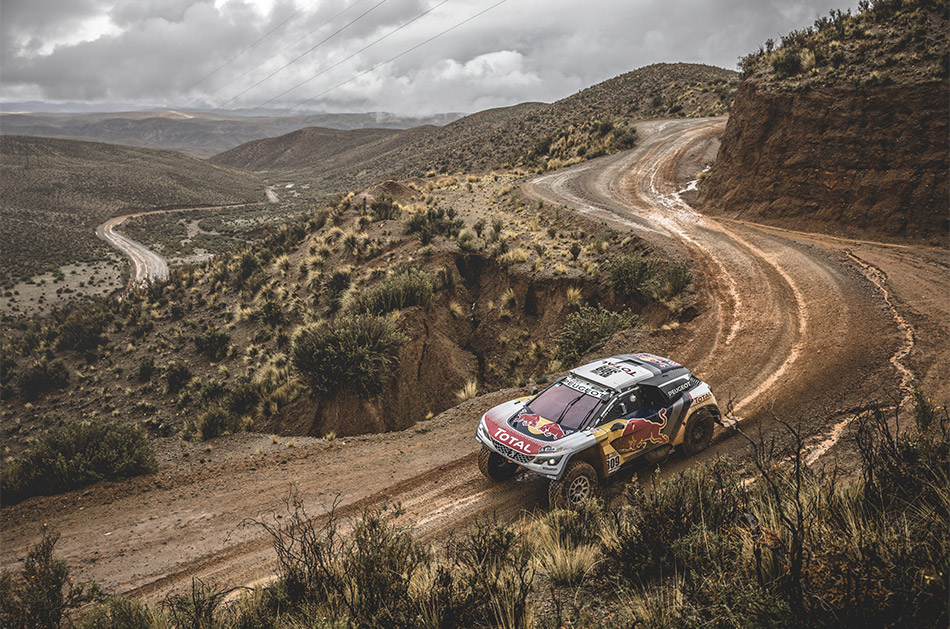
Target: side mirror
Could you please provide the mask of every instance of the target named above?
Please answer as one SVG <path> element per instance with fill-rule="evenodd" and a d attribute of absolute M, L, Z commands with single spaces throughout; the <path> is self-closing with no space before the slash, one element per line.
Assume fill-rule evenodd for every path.
<path fill-rule="evenodd" d="M 538 392 L 538 387 L 536 386 L 532 386 L 530 391 L 532 396 L 536 395 Z"/>

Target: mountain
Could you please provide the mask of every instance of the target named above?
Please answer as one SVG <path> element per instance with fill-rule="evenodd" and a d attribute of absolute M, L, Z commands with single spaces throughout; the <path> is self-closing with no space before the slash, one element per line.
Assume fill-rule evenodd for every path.
<path fill-rule="evenodd" d="M 343 114 L 321 114 L 290 116 L 247 116 L 234 112 L 220 113 L 165 110 L 161 111 L 106 113 L 8 113 L 0 115 L 0 129 L 3 133 L 12 134 L 85 140 L 180 151 L 198 157 L 208 157 L 252 140 L 280 135 L 300 129 L 317 126 L 332 129 L 351 130 L 369 128 L 405 129 L 421 125 L 442 125 L 459 118 L 462 114 L 450 113 L 419 117 L 405 117 L 383 112 Z"/>
<path fill-rule="evenodd" d="M 332 138 L 339 152 L 328 152 L 328 159 L 311 160 L 314 150 L 295 146 L 321 140 L 318 135 L 300 135 L 290 138 L 261 140 L 237 147 L 211 158 L 217 164 L 313 179 L 316 185 L 328 188 L 362 185 L 389 177 L 421 175 L 429 171 L 485 171 L 505 165 L 523 164 L 533 167 L 546 167 L 551 147 L 560 136 L 575 130 L 587 142 L 607 152 L 624 147 L 619 140 L 632 121 L 648 117 L 721 115 L 729 110 L 738 80 L 738 73 L 715 67 L 696 64 L 656 64 L 616 77 L 552 104 L 528 103 L 485 111 L 462 118 L 442 127 L 417 127 L 366 143 L 364 136 L 352 135 L 352 143 L 344 149 L 346 135 Z M 285 154 L 291 150 L 302 157 L 296 159 Z"/>
<path fill-rule="evenodd" d="M 2 281 L 4 285 L 58 267 L 66 262 L 85 261 L 101 256 L 105 246 L 95 237 L 95 227 L 108 217 L 135 210 L 171 206 L 215 205 L 264 200 L 264 183 L 253 175 L 221 167 L 175 152 L 70 140 L 4 135 L 0 137 L 0 175 L 3 181 L 3 202 L 0 208 L 0 241 L 2 245 Z"/>
<path fill-rule="evenodd" d="M 706 211 L 789 227 L 876 238 L 927 239 L 946 244 L 948 229 L 950 106 L 950 84 L 948 80 L 948 2 L 880 0 L 866 5 L 857 15 L 836 12 L 816 22 L 815 27 L 786 35 L 777 47 L 771 42 L 742 61 L 744 75 L 715 165 L 702 183 L 700 200 Z"/>

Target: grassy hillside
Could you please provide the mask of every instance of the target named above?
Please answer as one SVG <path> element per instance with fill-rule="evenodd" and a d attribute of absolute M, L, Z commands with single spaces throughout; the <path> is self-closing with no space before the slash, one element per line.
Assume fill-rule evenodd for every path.
<path fill-rule="evenodd" d="M 392 176 L 419 176 L 429 172 L 481 172 L 508 165 L 521 165 L 542 169 L 627 148 L 635 141 L 629 125 L 632 121 L 648 117 L 721 115 L 729 110 L 737 83 L 736 72 L 698 64 L 656 64 L 616 77 L 552 104 L 531 103 L 485 111 L 461 119 L 443 127 L 422 127 L 405 131 L 367 144 L 359 136 L 353 136 L 353 147 L 324 160 L 288 159 L 283 153 L 288 147 L 287 141 L 262 141 L 234 149 L 211 159 L 215 163 L 243 168 L 253 163 L 257 168 L 313 179 L 316 186 L 339 187 L 361 185 Z M 306 143 L 310 136 L 300 135 L 295 140 Z"/>
<path fill-rule="evenodd" d="M 88 142 L 19 136 L 0 136 L 0 176 L 3 180 L 3 203 L 0 212 L 0 240 L 3 244 L 0 277 L 4 286 L 70 262 L 101 258 L 109 249 L 95 237 L 94 228 L 107 217 L 138 209 L 172 206 L 211 205 L 263 200 L 263 183 L 256 177 L 173 152 Z"/>
<path fill-rule="evenodd" d="M 861 0 L 857 13 L 833 11 L 826 17 L 818 19 L 812 27 L 792 32 L 782 37 L 780 43 L 769 40 L 757 51 L 743 58 L 740 64 L 744 78 L 774 89 L 794 90 L 833 85 L 869 86 L 895 84 L 910 85 L 925 82 L 946 80 L 948 73 L 948 4 L 946 0 Z"/>

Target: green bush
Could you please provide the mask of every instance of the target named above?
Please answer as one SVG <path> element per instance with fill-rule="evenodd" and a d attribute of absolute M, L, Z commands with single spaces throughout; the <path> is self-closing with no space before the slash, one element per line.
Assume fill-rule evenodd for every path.
<path fill-rule="evenodd" d="M 433 282 L 428 273 L 414 269 L 409 269 L 398 274 L 388 277 L 368 289 L 355 294 L 347 306 L 347 310 L 351 312 L 381 315 L 408 307 L 417 306 L 429 307 L 433 296 Z"/>
<path fill-rule="evenodd" d="M 639 317 L 628 312 L 614 312 L 599 306 L 582 305 L 578 311 L 571 314 L 554 340 L 557 347 L 556 357 L 566 364 L 573 363 L 586 353 L 600 347 L 616 332 L 636 325 Z"/>
<path fill-rule="evenodd" d="M 141 359 L 137 368 L 135 377 L 137 381 L 145 383 L 146 382 L 150 382 L 155 372 L 155 363 L 153 357 L 146 357 Z"/>
<path fill-rule="evenodd" d="M 166 389 L 169 394 L 177 394 L 192 378 L 192 373 L 189 367 L 181 362 L 173 361 L 166 366 L 164 373 L 164 377 L 166 384 Z"/>
<path fill-rule="evenodd" d="M 354 392 L 362 397 L 370 397 L 379 393 L 392 378 L 398 365 L 398 351 L 408 340 L 389 319 L 369 314 L 343 315 L 331 322 L 324 321 L 305 327 L 296 334 L 292 342 L 291 353 L 294 366 L 308 383 L 315 394 L 330 396 L 342 390 Z"/>
<path fill-rule="evenodd" d="M 51 533 L 44 526 L 41 540 L 28 551 L 21 572 L 17 575 L 4 570 L 0 575 L 0 624 L 7 629 L 56 629 L 60 627 L 68 612 L 96 599 L 99 595 L 99 589 L 93 584 L 75 584 L 70 577 L 65 561 L 53 558 L 53 549 L 60 535 Z"/>
<path fill-rule="evenodd" d="M 111 314 L 95 306 L 75 308 L 67 317 L 60 327 L 57 345 L 60 349 L 69 349 L 84 353 L 93 352 L 108 342 L 108 337 L 106 329 L 112 318 Z"/>
<path fill-rule="evenodd" d="M 618 298 L 625 301 L 634 299 L 643 303 L 647 303 L 655 298 L 659 287 L 659 280 L 658 276 L 659 266 L 656 260 L 646 259 L 642 257 L 620 256 L 608 265 L 606 275 L 607 281 L 613 289 Z"/>
<path fill-rule="evenodd" d="M 334 269 L 328 276 L 324 277 L 321 283 L 321 297 L 325 312 L 328 314 L 334 314 L 340 307 L 344 293 L 348 290 L 352 282 L 352 269 L 348 267 Z"/>
<path fill-rule="evenodd" d="M 40 436 L 23 457 L 4 464 L 2 471 L 2 499 L 4 503 L 16 502 L 32 495 L 51 494 L 88 485 L 103 480 L 130 477 L 154 471 L 156 467 L 155 459 L 144 431 L 139 426 L 98 419 L 89 422 L 73 423 L 52 429 Z"/>
<path fill-rule="evenodd" d="M 398 204 L 394 203 L 391 197 L 384 196 L 380 199 L 373 202 L 370 206 L 374 221 L 389 220 L 394 220 L 400 217 L 401 211 Z"/>
<path fill-rule="evenodd" d="M 195 347 L 197 352 L 207 357 L 210 361 L 217 362 L 226 357 L 230 346 L 231 339 L 227 332 L 213 328 L 209 326 L 202 332 L 195 335 L 194 340 Z"/>
<path fill-rule="evenodd" d="M 195 421 L 189 423 L 184 432 L 185 438 L 205 441 L 229 433 L 233 433 L 240 430 L 239 416 L 229 413 L 227 409 L 217 404 L 212 404 L 200 413 Z"/>
<path fill-rule="evenodd" d="M 28 367 L 21 372 L 16 379 L 19 391 L 24 400 L 31 401 L 50 391 L 61 389 L 67 386 L 69 381 L 69 373 L 62 361 L 58 360 L 48 361 L 44 359 Z"/>

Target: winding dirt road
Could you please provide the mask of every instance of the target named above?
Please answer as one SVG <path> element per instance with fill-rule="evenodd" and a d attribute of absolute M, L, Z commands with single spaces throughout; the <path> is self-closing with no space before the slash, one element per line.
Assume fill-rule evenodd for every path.
<path fill-rule="evenodd" d="M 149 214 L 163 213 L 167 210 L 143 212 L 126 215 L 109 219 L 97 227 L 96 232 L 97 236 L 107 242 L 128 257 L 132 265 L 129 286 L 137 286 L 153 281 L 162 281 L 168 278 L 168 267 L 165 259 L 143 245 L 114 230 L 128 219 Z"/>
<path fill-rule="evenodd" d="M 641 123 L 637 149 L 542 176 L 524 185 L 527 194 L 595 216 L 618 229 L 631 230 L 659 248 L 692 261 L 703 301 L 701 315 L 676 330 L 651 334 L 644 349 L 675 357 L 712 384 L 723 404 L 732 398 L 736 421 L 769 435 L 778 430 L 773 416 L 802 421 L 802 428 L 813 435 L 809 460 L 819 463 L 834 458 L 855 408 L 899 392 L 912 375 L 942 401 L 948 394 L 950 260 L 946 250 L 847 240 L 701 216 L 680 200 L 680 190 L 714 154 L 725 123 L 720 120 L 681 120 Z M 438 541 L 474 518 L 493 515 L 505 520 L 546 506 L 544 481 L 524 477 L 500 486 L 490 485 L 476 470 L 473 431 L 478 414 L 521 392 L 510 390 L 482 396 L 449 410 L 417 430 L 316 443 L 295 447 L 260 445 L 257 455 L 230 460 L 211 458 L 204 466 L 180 459 L 153 476 L 53 497 L 33 499 L 2 510 L 2 564 L 11 567 L 36 535 L 36 523 L 42 519 L 63 534 L 57 551 L 84 577 L 155 602 L 171 591 L 186 588 L 194 575 L 222 585 L 255 583 L 273 572 L 273 552 L 259 528 L 236 528 L 243 519 L 276 508 L 294 483 L 310 514 L 321 517 L 339 492 L 344 515 L 391 498 L 402 503 L 421 538 Z M 696 459 L 740 455 L 746 444 L 722 427 L 713 446 Z M 663 466 L 668 474 L 693 463 L 675 456 Z M 637 475 L 635 470 L 622 473 L 621 482 Z"/>
<path fill-rule="evenodd" d="M 99 238 L 107 242 L 129 258 L 132 266 L 128 287 L 138 286 L 154 281 L 165 281 L 169 274 L 167 261 L 160 255 L 116 230 L 123 223 L 128 219 L 149 215 L 184 212 L 198 210 L 212 210 L 245 207 L 247 203 L 240 203 L 220 206 L 165 209 L 138 212 L 112 218 L 97 226 L 96 233 Z M 281 201 L 271 185 L 264 190 L 268 203 L 277 203 Z"/>

